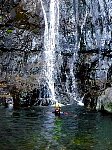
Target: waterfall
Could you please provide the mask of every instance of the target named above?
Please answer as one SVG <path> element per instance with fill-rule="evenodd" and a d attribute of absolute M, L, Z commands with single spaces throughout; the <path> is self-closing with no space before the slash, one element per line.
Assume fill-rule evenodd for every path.
<path fill-rule="evenodd" d="M 48 27 L 48 21 L 46 13 L 44 7 L 42 0 L 40 0 L 43 12 L 45 24 L 44 38 L 44 47 L 46 51 L 48 48 L 48 36 L 49 32 Z"/>
<path fill-rule="evenodd" d="M 45 23 L 44 41 L 44 46 L 45 50 L 44 51 L 44 56 L 45 62 L 43 71 L 45 71 L 45 75 L 46 81 L 48 84 L 51 95 L 50 96 L 52 99 L 52 101 L 56 101 L 55 98 L 54 80 L 54 73 L 55 57 L 55 50 L 57 46 L 58 42 L 58 33 L 59 17 L 59 1 L 57 0 L 50 0 L 49 17 L 48 19 L 44 8 L 44 6 L 42 0 L 41 1 L 41 3 L 43 11 Z"/>

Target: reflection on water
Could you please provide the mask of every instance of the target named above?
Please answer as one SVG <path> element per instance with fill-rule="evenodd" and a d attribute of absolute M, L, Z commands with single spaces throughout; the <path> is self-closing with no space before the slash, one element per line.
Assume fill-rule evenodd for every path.
<path fill-rule="evenodd" d="M 90 112 L 86 111 L 83 107 L 75 106 L 71 105 L 73 106 L 67 106 L 62 108 L 62 111 L 67 112 L 69 112 L 65 115 L 60 116 L 62 117 L 57 117 L 52 113 L 53 109 L 54 108 L 48 107 L 38 107 L 26 109 L 16 110 L 10 110 L 2 108 L 0 108 L 0 116 L 1 114 L 0 121 L 0 150 L 112 150 L 112 116 L 102 116 L 101 114 L 94 112 Z"/>

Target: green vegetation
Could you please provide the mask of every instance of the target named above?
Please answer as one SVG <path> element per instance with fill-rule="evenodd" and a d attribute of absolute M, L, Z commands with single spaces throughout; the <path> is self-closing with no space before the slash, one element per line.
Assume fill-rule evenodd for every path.
<path fill-rule="evenodd" d="M 7 32 L 9 34 L 13 32 L 13 29 L 8 29 Z"/>
<path fill-rule="evenodd" d="M 109 103 L 105 104 L 105 108 L 108 112 L 112 112 L 112 102 L 107 102 Z"/>

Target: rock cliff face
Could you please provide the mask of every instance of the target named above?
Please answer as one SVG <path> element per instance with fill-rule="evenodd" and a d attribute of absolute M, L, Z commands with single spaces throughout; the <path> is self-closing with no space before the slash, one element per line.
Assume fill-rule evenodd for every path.
<path fill-rule="evenodd" d="M 71 98 L 77 98 L 84 96 L 85 105 L 89 106 L 93 108 L 96 107 L 96 103 L 97 99 L 101 94 L 107 87 L 107 83 L 111 83 L 112 65 L 112 51 L 112 4 L 111 0 L 96 0 L 92 1 L 82 0 L 62 0 L 59 6 L 59 35 L 57 39 L 58 43 L 55 50 L 55 65 L 54 67 L 55 71 L 54 76 L 55 84 L 54 82 L 57 98 L 58 100 L 61 95 L 62 103 L 70 103 L 71 101 L 69 97 L 74 96 Z M 43 72 L 43 67 L 45 63 L 43 55 L 44 47 L 45 13 L 49 24 L 50 23 L 49 16 L 50 14 L 49 9 L 50 5 L 50 1 L 42 0 L 7 0 L 5 1 L 1 1 L 0 14 L 0 66 L 1 80 L 5 80 L 11 85 L 15 85 L 19 90 L 23 89 L 26 91 L 31 91 L 36 88 L 41 89 L 43 85 L 48 84 L 42 79 L 45 79 Z M 44 8 L 45 12 L 43 12 L 42 3 Z M 64 99 L 62 95 L 66 95 Z"/>
<path fill-rule="evenodd" d="M 42 49 L 43 40 L 44 26 L 44 18 L 40 3 L 41 2 L 35 1 L 26 1 L 28 2 L 22 1 L 5 1 L 1 2 L 1 7 L 0 22 L 1 26 L 0 31 L 0 38 L 1 36 L 0 46 L 3 48 L 9 49 L 7 50 L 14 49 L 24 51 L 29 51 L 35 49 L 39 50 L 41 46 Z"/>

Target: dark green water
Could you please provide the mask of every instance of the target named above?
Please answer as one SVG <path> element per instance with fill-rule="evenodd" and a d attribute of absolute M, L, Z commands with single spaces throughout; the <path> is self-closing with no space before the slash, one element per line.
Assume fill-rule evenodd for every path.
<path fill-rule="evenodd" d="M 60 117 L 55 117 L 53 113 L 52 114 L 53 108 L 49 107 L 40 107 L 42 108 L 37 107 L 31 109 L 13 110 L 3 109 L 5 108 L 0 108 L 0 150 L 112 150 L 112 116 L 104 116 L 99 113 L 85 111 L 83 107 L 76 106 L 72 105 L 73 106 L 67 106 L 62 108 L 62 110 L 67 112 L 69 113 L 65 115 Z"/>

